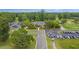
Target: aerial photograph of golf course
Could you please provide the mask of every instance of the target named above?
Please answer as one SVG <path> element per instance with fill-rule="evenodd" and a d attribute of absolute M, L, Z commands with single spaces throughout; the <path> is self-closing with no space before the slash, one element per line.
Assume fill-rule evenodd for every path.
<path fill-rule="evenodd" d="M 0 49 L 79 49 L 79 9 L 0 9 Z"/>

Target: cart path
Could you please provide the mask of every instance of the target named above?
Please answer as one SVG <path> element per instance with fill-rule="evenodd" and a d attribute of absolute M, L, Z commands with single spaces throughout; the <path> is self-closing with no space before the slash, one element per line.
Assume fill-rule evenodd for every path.
<path fill-rule="evenodd" d="M 57 49 L 56 46 L 55 39 L 52 43 L 53 49 Z"/>

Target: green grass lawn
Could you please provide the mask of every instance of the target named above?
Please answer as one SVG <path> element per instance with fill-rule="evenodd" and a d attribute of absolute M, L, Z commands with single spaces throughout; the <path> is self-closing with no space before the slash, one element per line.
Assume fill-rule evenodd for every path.
<path fill-rule="evenodd" d="M 10 45 L 8 40 L 5 42 L 0 42 L 0 49 L 11 49 L 12 47 Z"/>
<path fill-rule="evenodd" d="M 56 42 L 56 46 L 57 48 L 68 49 L 79 49 L 79 39 L 64 39 L 60 40 L 62 39 L 57 39 Z"/>
<path fill-rule="evenodd" d="M 64 28 L 71 30 L 78 30 L 79 28 L 79 24 L 64 24 L 64 26 L 63 24 Z"/>
<path fill-rule="evenodd" d="M 48 49 L 52 49 L 53 48 L 52 45 L 52 39 L 48 37 L 46 37 L 47 41 L 47 45 Z"/>
<path fill-rule="evenodd" d="M 63 24 L 64 28 L 71 30 L 78 30 L 79 28 L 79 24 L 74 22 L 69 19 L 68 19 L 66 23 Z"/>

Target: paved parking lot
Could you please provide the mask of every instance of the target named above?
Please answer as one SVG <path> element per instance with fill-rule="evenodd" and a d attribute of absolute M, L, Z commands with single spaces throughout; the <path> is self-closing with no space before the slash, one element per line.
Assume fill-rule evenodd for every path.
<path fill-rule="evenodd" d="M 48 37 L 52 38 L 56 38 L 67 39 L 74 39 L 77 38 L 75 39 L 79 38 L 79 31 L 64 31 L 61 33 L 59 33 L 59 31 L 50 30 L 46 30 L 46 32 L 48 36 Z"/>

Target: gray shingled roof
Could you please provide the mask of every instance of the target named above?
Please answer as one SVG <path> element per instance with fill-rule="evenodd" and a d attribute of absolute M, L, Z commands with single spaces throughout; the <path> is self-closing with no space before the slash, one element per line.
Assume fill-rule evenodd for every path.
<path fill-rule="evenodd" d="M 21 27 L 21 23 L 19 22 L 20 23 L 13 22 L 9 23 L 10 30 L 11 29 L 17 29 Z"/>
<path fill-rule="evenodd" d="M 39 21 L 35 21 L 37 22 L 31 22 L 36 25 L 42 25 L 40 26 L 45 25 L 45 22 Z"/>

